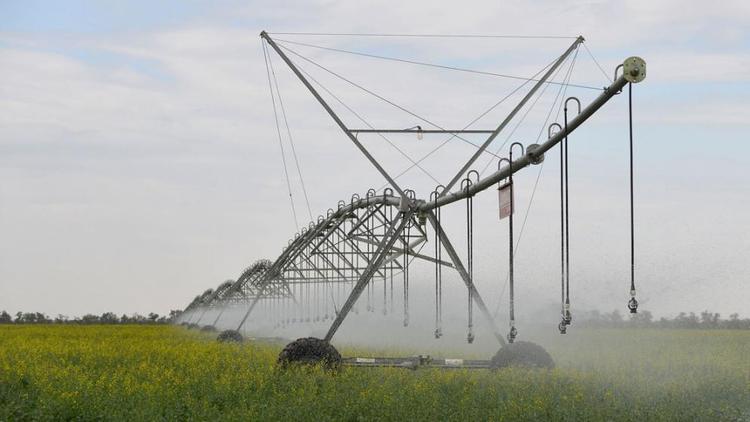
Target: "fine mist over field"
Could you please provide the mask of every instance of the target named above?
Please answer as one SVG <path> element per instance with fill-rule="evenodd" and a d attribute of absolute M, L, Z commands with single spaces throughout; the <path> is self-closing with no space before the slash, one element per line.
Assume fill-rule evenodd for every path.
<path fill-rule="evenodd" d="M 251 340 L 240 343 L 218 343 L 215 334 L 173 326 L 60 325 L 0 325 L 0 420 L 106 419 L 111 420 L 351 420 L 355 419 L 374 420 L 689 420 L 744 421 L 750 417 L 749 388 L 750 332 L 739 330 L 679 330 L 581 329 L 567 337 L 549 337 L 545 344 L 557 363 L 556 369 L 505 368 L 500 370 L 371 368 L 345 367 L 334 373 L 319 367 L 280 368 L 275 364 L 282 344 Z M 341 353 L 351 356 L 365 353 L 408 354 L 407 347 L 389 350 L 342 346 Z"/>

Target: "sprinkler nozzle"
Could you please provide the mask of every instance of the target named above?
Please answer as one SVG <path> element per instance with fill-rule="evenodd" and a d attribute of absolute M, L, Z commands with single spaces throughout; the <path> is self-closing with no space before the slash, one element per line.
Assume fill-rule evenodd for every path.
<path fill-rule="evenodd" d="M 516 326 L 512 326 L 507 336 L 507 339 L 509 343 L 513 343 L 517 335 L 517 329 L 514 327 Z"/>
<path fill-rule="evenodd" d="M 628 308 L 631 314 L 636 314 L 637 312 L 638 307 L 638 303 L 635 297 L 631 297 L 631 298 L 628 303 Z"/>

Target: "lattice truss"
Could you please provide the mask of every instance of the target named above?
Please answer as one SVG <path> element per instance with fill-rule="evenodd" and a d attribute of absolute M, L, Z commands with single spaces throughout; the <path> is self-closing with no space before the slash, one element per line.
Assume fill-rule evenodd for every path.
<path fill-rule="evenodd" d="M 448 267 L 457 271 L 468 291 L 468 341 L 473 342 L 473 307 L 477 307 L 500 344 L 506 343 L 473 282 L 473 197 L 484 190 L 498 188 L 510 199 L 505 216 L 509 221 L 509 343 L 516 337 L 514 306 L 513 174 L 529 166 L 542 164 L 546 151 L 560 145 L 561 273 L 561 334 L 570 323 L 567 224 L 567 144 L 569 135 L 627 85 L 632 96 L 632 84 L 642 81 L 646 74 L 645 61 L 631 56 L 615 69 L 615 79 L 604 88 L 570 84 L 570 78 L 583 37 L 575 37 L 567 50 L 530 78 L 526 78 L 321 47 L 288 41 L 286 43 L 454 71 L 476 73 L 523 81 L 511 94 L 529 87 L 521 99 L 494 129 L 476 129 L 471 126 L 509 97 L 505 97 L 461 129 L 446 129 L 331 71 L 326 71 L 431 126 L 425 129 L 420 126 L 404 129 L 385 129 L 373 127 L 347 106 L 368 128 L 355 130 L 346 125 L 321 95 L 319 88 L 340 102 L 340 100 L 291 59 L 287 53 L 312 65 L 321 66 L 284 45 L 278 45 L 267 32 L 262 32 L 264 56 L 283 161 L 282 131 L 277 111 L 277 102 L 288 133 L 288 122 L 268 50 L 273 50 L 327 112 L 335 123 L 388 183 L 378 191 L 370 189 L 363 198 L 356 194 L 299 231 L 274 261 L 260 259 L 243 271 L 236 281 L 228 280 L 196 297 L 186 309 L 179 321 L 216 326 L 228 309 L 235 308 L 243 315 L 236 330 L 241 330 L 252 315 L 253 326 L 282 327 L 303 323 L 331 323 L 324 340 L 329 342 L 349 312 L 400 313 L 406 326 L 409 322 L 409 267 L 413 259 L 429 260 L 435 267 L 435 338 L 442 336 L 442 268 Z M 453 139 L 460 139 L 477 149 L 445 185 L 439 184 L 427 199 L 418 199 L 414 191 L 400 187 L 397 176 L 391 176 L 358 139 L 360 133 L 374 133 L 396 148 L 383 134 L 413 133 L 450 136 L 418 161 L 407 156 L 416 168 L 426 172 L 418 163 Z M 499 156 L 502 146 L 493 154 L 487 149 L 507 126 L 506 143 L 550 85 L 556 87 L 553 100 L 535 140 L 525 145 L 517 141 L 510 144 L 507 157 Z M 441 208 L 459 201 L 466 203 L 467 243 L 466 266 L 443 230 L 440 220 Z M 585 108 L 577 97 L 566 97 L 569 87 L 601 91 Z M 631 235 L 631 313 L 636 311 L 633 250 Z M 484 153 L 492 156 L 482 172 L 472 168 Z M 290 132 L 289 139 L 310 215 L 312 217 Z M 465 134 L 488 135 L 483 143 L 475 144 L 463 138 Z M 434 249 L 431 254 L 421 252 L 428 239 L 428 226 Z M 632 212 L 632 100 L 630 98 L 631 140 L 631 218 Z M 493 162 L 498 169 L 485 177 L 484 172 Z M 291 206 L 296 224 L 297 214 L 292 199 Z M 289 188 L 289 175 L 283 162 Z M 553 122 L 562 115 L 562 123 Z M 214 321 L 203 319 L 209 314 Z M 514 119 L 519 121 L 508 128 Z"/>

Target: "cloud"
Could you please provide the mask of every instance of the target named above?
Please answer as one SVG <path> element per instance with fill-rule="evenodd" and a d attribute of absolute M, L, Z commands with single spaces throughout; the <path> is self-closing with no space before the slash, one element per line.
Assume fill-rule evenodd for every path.
<path fill-rule="evenodd" d="M 739 95 L 711 89 L 716 85 L 747 90 L 746 2 L 724 2 L 686 7 L 680 2 L 484 2 L 452 8 L 433 2 L 378 3 L 321 1 L 295 5 L 229 5 L 209 16 L 148 31 L 92 35 L 33 31 L 0 34 L 0 66 L 3 70 L 0 103 L 0 229 L 0 307 L 66 313 L 151 311 L 183 306 L 195 293 L 235 275 L 255 258 L 273 258 L 294 232 L 258 35 L 259 31 L 478 33 L 583 35 L 608 73 L 628 54 L 641 54 L 649 62 L 649 78 L 638 88 L 639 145 L 650 145 L 652 155 L 678 147 L 677 127 L 703 128 L 693 134 L 680 131 L 681 151 L 698 155 L 714 130 L 717 136 L 736 137 L 750 110 Z M 664 313 L 707 306 L 720 311 L 737 311 L 746 290 L 738 275 L 748 271 L 742 259 L 722 261 L 724 289 L 700 301 L 695 289 L 685 293 L 674 286 L 674 279 L 705 280 L 713 276 L 712 259 L 748 250 L 748 245 L 731 236 L 730 227 L 747 227 L 747 203 L 709 189 L 719 183 L 742 193 L 742 185 L 730 177 L 748 162 L 724 163 L 699 180 L 681 175 L 685 162 L 663 164 L 670 155 L 642 156 L 642 171 L 651 177 L 640 200 L 649 211 L 641 222 L 644 290 L 671 292 L 650 297 Z M 620 306 L 611 293 L 627 279 L 627 261 L 624 230 L 626 189 L 625 97 L 620 95 L 577 132 L 574 173 L 577 268 L 591 305 Z M 396 65 L 299 48 L 305 55 L 444 126 L 460 126 L 495 102 L 519 82 Z M 273 58 L 315 216 L 351 193 L 382 185 L 382 180 L 276 57 Z M 356 39 L 317 37 L 315 43 L 392 55 L 521 75 L 532 75 L 571 41 L 538 42 Z M 556 294 L 547 281 L 555 278 L 555 233 L 557 183 L 554 151 L 547 161 L 519 259 L 519 272 L 531 290 L 553 301 Z M 294 59 L 374 124 L 408 128 L 419 121 L 303 61 Z M 497 294 L 496 279 L 506 269 L 500 255 L 505 232 L 495 220 L 494 195 L 478 197 L 486 257 L 479 266 L 484 289 Z M 451 177 L 474 147 L 454 141 L 427 162 L 425 168 L 441 180 Z M 532 142 L 540 131 L 556 91 L 553 85 L 512 139 Z M 409 163 L 380 138 L 361 138 L 394 173 Z M 605 79 L 582 50 L 573 82 L 600 85 Z M 428 153 L 440 139 L 396 137 L 392 140 L 412 157 Z M 725 216 L 717 221 L 704 221 L 710 207 L 693 207 L 685 200 L 699 190 L 708 202 L 729 203 Z M 424 194 L 436 183 L 416 170 L 400 181 Z M 528 202 L 537 170 L 519 176 L 521 204 Z M 290 170 L 298 214 L 307 216 L 295 168 Z M 482 127 L 494 127 L 510 108 L 510 101 L 481 121 Z M 459 239 L 464 228 L 459 209 L 447 224 Z M 349 124 L 364 125 L 326 94 Z M 586 104 L 597 94 L 592 90 L 571 90 Z"/>

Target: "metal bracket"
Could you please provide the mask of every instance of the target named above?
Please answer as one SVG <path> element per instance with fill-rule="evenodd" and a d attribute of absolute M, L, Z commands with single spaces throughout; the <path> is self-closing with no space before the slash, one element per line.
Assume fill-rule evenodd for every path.
<path fill-rule="evenodd" d="M 544 160 L 545 156 L 544 157 L 544 153 L 542 153 L 538 154 L 534 152 L 541 146 L 538 144 L 530 144 L 526 149 L 530 159 L 530 162 L 535 165 L 541 164 Z"/>

